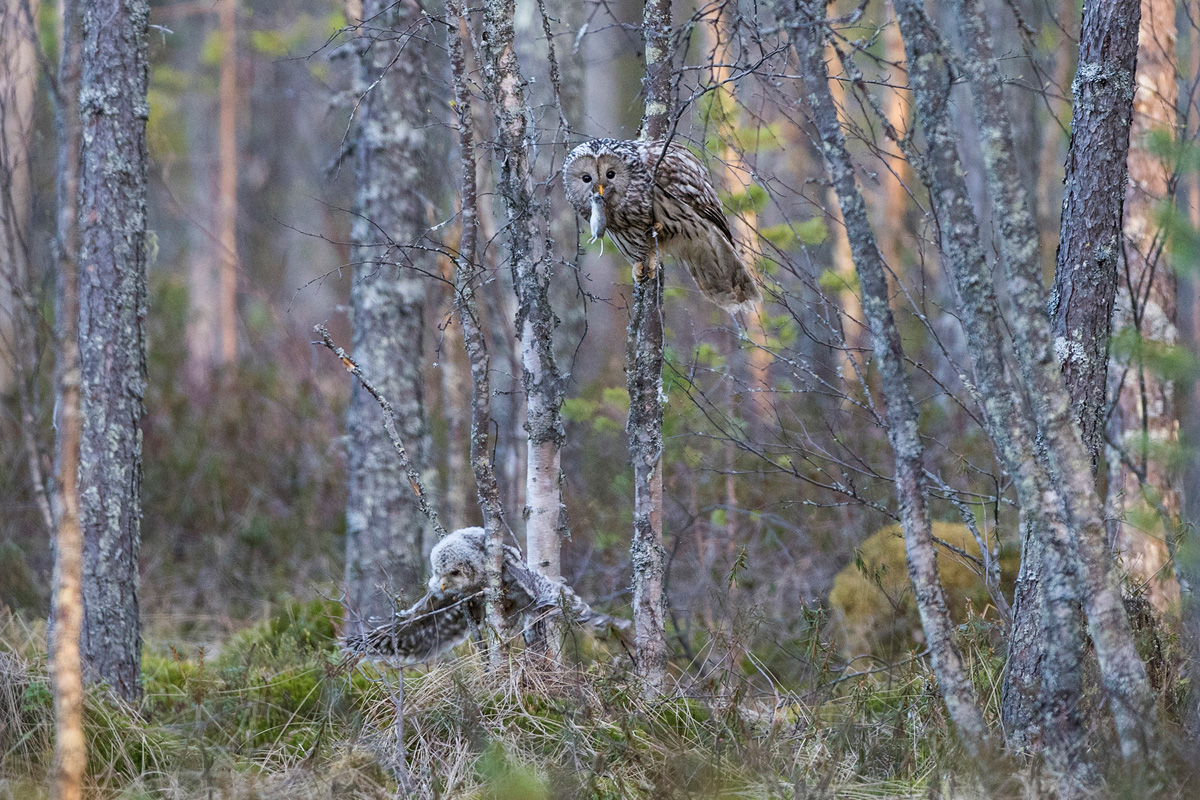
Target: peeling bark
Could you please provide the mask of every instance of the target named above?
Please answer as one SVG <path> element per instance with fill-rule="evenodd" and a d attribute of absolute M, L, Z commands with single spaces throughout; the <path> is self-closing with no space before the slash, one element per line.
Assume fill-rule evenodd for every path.
<path fill-rule="evenodd" d="M 561 451 L 565 436 L 560 412 L 566 384 L 558 369 L 553 348 L 554 330 L 558 322 L 550 306 L 549 291 L 552 267 L 547 200 L 535 196 L 530 118 L 533 114 L 526 101 L 523 79 L 515 45 L 514 0 L 492 0 L 484 5 L 481 67 L 495 119 L 499 150 L 503 154 L 498 187 L 506 206 L 509 237 L 509 258 L 518 304 L 516 326 L 521 345 L 522 383 L 526 400 L 526 431 L 528 435 L 525 506 L 527 564 L 555 580 L 561 580 L 560 534 L 565 533 L 565 507 L 562 500 Z"/>
<path fill-rule="evenodd" d="M 871 329 L 874 352 L 879 365 L 889 440 L 895 456 L 895 479 L 910 576 L 933 667 L 950 716 L 969 750 L 977 755 L 991 748 L 990 736 L 952 636 L 952 627 L 938 571 L 926 498 L 922 445 L 918 433 L 917 412 L 910 393 L 899 332 L 889 303 L 884 264 L 870 226 L 828 84 L 828 71 L 823 57 L 825 40 L 825 8 L 822 0 L 798 0 L 790 32 L 798 58 L 808 102 L 820 139 L 830 179 L 840 204 L 862 291 L 863 308 Z"/>
<path fill-rule="evenodd" d="M 355 271 L 351 297 L 354 359 L 393 405 L 398 432 L 416 472 L 428 472 L 428 431 L 423 392 L 424 308 L 426 275 L 436 272 L 436 262 L 428 251 L 413 246 L 426 234 L 425 207 L 419 193 L 429 158 L 426 127 L 422 122 L 429 106 L 429 80 L 423 63 L 432 49 L 421 30 L 422 10 L 411 0 L 395 3 L 382 0 L 365 0 L 362 14 L 371 21 L 360 40 L 356 91 L 361 98 L 355 151 L 357 175 L 356 215 L 352 231 Z M 356 385 L 347 414 L 347 530 L 345 579 L 348 604 L 361 619 L 392 612 L 394 591 L 423 584 L 425 551 L 431 528 L 383 430 L 382 410 L 368 392 Z M 397 33 L 378 36 L 379 29 Z"/>
<path fill-rule="evenodd" d="M 140 547 L 143 400 L 146 384 L 146 260 L 145 249 L 147 165 L 145 130 L 149 110 L 146 97 L 148 80 L 147 33 L 149 6 L 145 0 L 98 0 L 83 6 L 80 105 L 82 136 L 79 199 L 80 252 L 79 258 L 81 406 L 82 424 L 79 481 L 80 519 L 84 534 L 82 650 L 90 674 L 108 683 L 124 699 L 139 697 L 141 644 L 138 599 L 138 558 Z"/>

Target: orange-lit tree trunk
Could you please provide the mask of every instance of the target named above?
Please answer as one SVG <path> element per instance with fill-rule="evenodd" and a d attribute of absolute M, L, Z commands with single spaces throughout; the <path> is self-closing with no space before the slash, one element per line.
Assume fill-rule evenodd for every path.
<path fill-rule="evenodd" d="M 55 243 L 57 272 L 56 325 L 57 354 L 56 375 L 59 422 L 56 444 L 56 516 L 52 612 L 49 640 L 51 676 L 55 711 L 55 760 L 51 791 L 53 800 L 80 800 L 87 757 L 83 726 L 84 691 L 80 642 L 83 619 L 82 567 L 83 545 L 78 486 L 81 437 L 79 351 L 78 332 L 79 294 L 78 249 L 79 245 L 78 210 L 80 131 L 78 96 L 80 81 L 80 7 L 77 0 L 63 0 L 55 121 L 57 142 L 57 234 Z"/>
<path fill-rule="evenodd" d="M 237 246 L 238 169 L 237 124 L 238 91 L 237 80 L 237 0 L 219 0 L 219 16 L 222 45 L 219 85 L 219 135 L 218 150 L 219 172 L 218 203 L 218 234 L 220 247 L 219 294 L 218 302 L 220 335 L 219 363 L 222 367 L 234 364 L 237 359 L 237 280 L 239 265 Z"/>

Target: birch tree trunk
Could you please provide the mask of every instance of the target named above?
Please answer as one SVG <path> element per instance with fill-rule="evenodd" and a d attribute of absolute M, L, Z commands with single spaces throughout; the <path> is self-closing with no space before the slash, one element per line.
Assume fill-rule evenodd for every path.
<path fill-rule="evenodd" d="M 434 259 L 424 250 L 411 248 L 427 231 L 421 191 L 427 148 L 428 79 L 424 62 L 432 49 L 423 33 L 412 31 L 422 20 L 421 8 L 413 1 L 365 0 L 362 13 L 367 22 L 361 34 L 356 88 L 361 100 L 356 144 L 357 212 L 352 231 L 355 272 L 351 298 L 354 358 L 393 405 L 400 434 L 416 472 L 428 474 L 428 433 L 423 395 L 424 310 L 425 276 L 436 271 Z M 385 615 L 393 610 L 392 591 L 421 585 L 424 573 L 424 546 L 432 530 L 384 432 L 382 413 L 376 401 L 359 386 L 355 386 L 347 416 L 347 530 L 345 579 L 348 605 L 362 618 Z"/>
<path fill-rule="evenodd" d="M 1179 440 L 1173 381 L 1160 375 L 1139 356 L 1157 347 L 1177 345 L 1177 280 L 1168 260 L 1164 232 L 1158 221 L 1159 206 L 1172 197 L 1174 165 L 1152 150 L 1150 138 L 1154 133 L 1174 134 L 1178 93 L 1176 49 L 1176 3 L 1171 0 L 1142 0 L 1138 58 L 1128 161 L 1129 182 L 1125 194 L 1124 239 L 1125 268 L 1119 279 L 1112 323 L 1114 336 L 1136 331 L 1135 357 L 1120 364 L 1115 358 L 1109 365 L 1114 408 L 1109 435 L 1139 464 L 1150 490 L 1171 518 L 1150 526 L 1116 522 L 1115 549 L 1122 555 L 1125 572 L 1137 585 L 1145 585 L 1147 598 L 1161 612 L 1179 599 L 1179 585 L 1167 565 L 1170 560 L 1166 538 L 1181 509 L 1180 488 L 1168 462 Z M 1143 490 L 1138 478 L 1114 453 L 1109 458 L 1109 505 L 1120 519 L 1131 512 L 1152 513 L 1153 504 L 1141 502 Z"/>
<path fill-rule="evenodd" d="M 79 479 L 81 524 L 84 532 L 83 583 L 84 612 L 82 648 L 88 670 L 130 701 L 140 694 L 140 628 L 138 598 L 138 560 L 140 545 L 143 398 L 146 384 L 146 345 L 143 325 L 146 312 L 146 259 L 145 252 L 147 157 L 145 136 L 148 79 L 147 32 L 149 5 L 145 0 L 98 0 L 83 6 L 80 107 L 82 131 L 79 220 L 80 228 L 80 345 L 82 438 Z"/>
<path fill-rule="evenodd" d="M 1138 655 L 1121 598 L 1116 568 L 1106 543 L 1103 512 L 1092 477 L 1093 463 L 1076 420 L 1067 386 L 1071 379 L 1060 371 L 1050 324 L 1045 312 L 1036 226 L 1017 170 L 1011 130 L 1006 116 L 1000 79 L 991 54 L 986 22 L 977 11 L 970 16 L 973 33 L 966 37 L 973 43 L 967 63 L 999 238 L 1001 258 L 1006 269 L 1012 303 L 1011 325 L 1017 358 L 1029 392 L 1042 443 L 1046 449 L 1053 487 L 1062 499 L 1072 541 L 1050 549 L 1061 559 L 1078 558 L 1081 593 L 1105 691 L 1115 720 L 1122 753 L 1128 760 L 1153 760 L 1157 745 L 1156 711 L 1144 665 Z M 1102 81 L 1089 58 L 1080 58 L 1084 81 Z M 1057 652 L 1061 641 L 1050 640 L 1046 649 L 1066 669 L 1071 656 Z M 1060 567 L 1051 564 L 1047 591 L 1064 592 L 1067 587 L 1053 576 Z M 1043 681 L 1073 680 L 1057 674 L 1058 666 L 1047 664 L 1043 669 Z M 1094 18 L 1084 28 L 1096 34 L 1095 8 L 1084 12 Z M 1069 180 L 1080 181 L 1081 175 L 1069 173 Z M 1064 206 L 1064 228 L 1069 223 Z"/>
<path fill-rule="evenodd" d="M 566 532 L 566 517 L 562 497 L 561 450 L 565 436 L 560 414 L 565 384 L 556 364 L 553 346 L 554 330 L 558 321 L 550 307 L 549 288 L 552 269 L 549 215 L 545 199 L 535 196 L 530 125 L 532 114 L 525 97 L 523 79 L 515 45 L 515 0 L 492 0 L 484 5 L 482 46 L 484 86 L 489 88 L 501 158 L 499 188 L 505 202 L 508 222 L 510 261 L 518 304 L 516 326 L 521 346 L 522 384 L 526 400 L 527 453 L 525 507 L 527 564 L 557 581 L 561 579 L 561 538 Z"/>
<path fill-rule="evenodd" d="M 83 616 L 82 561 L 84 542 L 80 520 L 79 477 L 81 439 L 79 347 L 78 334 L 79 304 L 79 252 L 78 201 L 81 134 L 79 112 L 81 9 L 76 0 L 63 0 L 55 121 L 57 144 L 57 231 L 55 249 L 57 272 L 56 313 L 56 389 L 59 418 L 56 445 L 56 498 L 52 616 L 48 638 L 55 713 L 55 752 L 52 800 L 80 800 L 87 759 L 83 725 L 84 687 L 80 647 Z"/>
<path fill-rule="evenodd" d="M 1121 222 L 1133 95 L 1140 10 L 1139 0 L 1086 0 L 1082 18 L 1079 62 L 1072 88 L 1074 98 L 1071 141 L 1067 164 L 1058 256 L 1049 307 L 1054 323 L 1054 346 L 1070 395 L 1074 420 L 1079 426 L 1094 471 L 1097 467 L 1105 423 L 1109 338 L 1121 246 Z"/>
<path fill-rule="evenodd" d="M 662 467 L 663 381 L 664 346 L 662 310 L 664 275 L 656 247 L 651 247 L 649 257 L 654 263 L 647 280 L 634 282 L 632 315 L 627 333 L 627 386 L 630 402 L 627 430 L 634 477 L 634 526 L 631 548 L 634 598 L 633 611 L 638 668 L 646 698 L 657 697 L 665 688 L 668 657 L 665 634 L 665 557 L 662 521 L 663 484 Z M 641 136 L 652 141 L 670 134 L 671 76 L 671 0 L 646 0 L 643 6 L 642 32 L 645 45 L 646 72 L 643 81 L 645 104 Z"/>
<path fill-rule="evenodd" d="M 922 445 L 919 439 L 917 413 L 909 389 L 900 337 L 890 305 L 884 265 L 868 220 L 829 86 L 825 60 L 825 8 L 823 0 L 798 0 L 791 28 L 792 43 L 798 56 L 808 103 L 820 138 L 830 179 L 839 201 L 862 291 L 863 309 L 871 329 L 874 352 L 879 367 L 889 440 L 895 456 L 895 480 L 910 576 L 931 660 L 949 713 L 968 749 L 976 755 L 990 748 L 990 736 L 951 634 L 953 630 L 938 570 L 926 498 Z"/>

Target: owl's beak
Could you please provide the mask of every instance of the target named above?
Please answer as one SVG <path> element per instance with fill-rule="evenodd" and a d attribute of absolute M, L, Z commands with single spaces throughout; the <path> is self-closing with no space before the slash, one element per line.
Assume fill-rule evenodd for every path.
<path fill-rule="evenodd" d="M 603 198 L 603 188 L 601 185 L 595 194 L 592 195 L 591 200 L 590 230 L 593 241 L 602 237 L 606 231 L 607 225 L 607 218 L 605 206 Z"/>
<path fill-rule="evenodd" d="M 440 582 L 439 587 L 441 592 L 445 592 L 447 587 L 447 582 L 444 577 Z"/>

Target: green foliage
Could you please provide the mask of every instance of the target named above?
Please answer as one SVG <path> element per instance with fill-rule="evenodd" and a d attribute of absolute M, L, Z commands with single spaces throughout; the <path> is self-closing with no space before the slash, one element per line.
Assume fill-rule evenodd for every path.
<path fill-rule="evenodd" d="M 1111 350 L 1113 357 L 1131 364 L 1139 366 L 1166 380 L 1181 380 L 1196 374 L 1198 363 L 1195 355 L 1185 347 L 1170 344 L 1143 336 L 1136 328 L 1127 327 L 1113 334 L 1111 345 Z"/>
<path fill-rule="evenodd" d="M 757 184 L 750 184 L 745 190 L 736 192 L 721 192 L 721 198 L 727 213 L 735 216 L 750 212 L 759 213 L 766 206 L 770 198 L 766 190 Z"/>
<path fill-rule="evenodd" d="M 835 293 L 847 291 L 858 294 L 860 289 L 857 272 L 846 273 L 831 269 L 827 269 L 818 277 L 818 285 L 824 292 Z"/>

